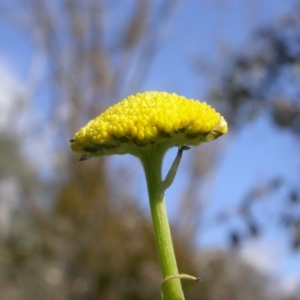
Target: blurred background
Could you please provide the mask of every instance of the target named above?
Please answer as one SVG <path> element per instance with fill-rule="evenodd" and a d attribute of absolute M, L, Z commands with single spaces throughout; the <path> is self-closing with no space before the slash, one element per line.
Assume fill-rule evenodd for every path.
<path fill-rule="evenodd" d="M 225 0 L 122 0 L 0 0 L 0 300 L 49 299 L 91 300 L 102 299 L 159 299 L 161 278 L 151 222 L 143 173 L 138 161 L 131 156 L 116 156 L 78 162 L 79 156 L 70 151 L 69 140 L 80 127 L 111 105 L 130 94 L 148 90 L 174 92 L 187 97 L 204 100 L 217 108 L 229 122 L 230 132 L 216 141 L 185 152 L 176 179 L 166 196 L 180 272 L 202 277 L 201 283 L 182 281 L 187 299 L 217 300 L 221 299 L 300 300 L 300 156 L 300 0 L 255 0 L 247 1 Z M 166 155 L 165 171 L 177 152 L 175 148 Z"/>

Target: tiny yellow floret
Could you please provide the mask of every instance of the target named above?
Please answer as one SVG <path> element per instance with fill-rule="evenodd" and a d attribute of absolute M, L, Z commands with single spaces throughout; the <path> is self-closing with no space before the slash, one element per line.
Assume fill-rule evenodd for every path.
<path fill-rule="evenodd" d="M 131 153 L 134 154 L 138 151 L 144 151 L 155 144 L 163 144 L 168 146 L 168 148 L 176 146 L 195 146 L 207 141 L 211 141 L 222 135 L 227 133 L 228 128 L 225 119 L 210 106 L 203 102 L 164 92 L 149 91 L 129 97 L 109 108 L 100 115 L 90 121 L 76 133 L 71 141 L 71 147 L 73 151 L 84 154 L 84 157 Z"/>

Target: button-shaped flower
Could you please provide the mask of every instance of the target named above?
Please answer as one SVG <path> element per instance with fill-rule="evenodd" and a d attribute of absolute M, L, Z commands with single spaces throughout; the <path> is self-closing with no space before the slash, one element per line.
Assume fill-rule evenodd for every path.
<path fill-rule="evenodd" d="M 83 154 L 82 159 L 88 158 L 92 156 L 97 156 L 128 153 L 139 156 L 139 152 L 144 150 L 156 144 L 162 144 L 163 147 L 168 148 L 176 146 L 195 146 L 205 142 L 213 140 L 227 132 L 227 124 L 223 117 L 207 104 L 203 102 L 164 92 L 145 92 L 127 98 L 108 109 L 103 113 L 89 122 L 77 132 L 71 142 L 71 147 L 73 151 Z"/>
<path fill-rule="evenodd" d="M 94 156 L 99 156 L 117 154 L 131 154 L 139 158 L 144 168 L 147 184 L 154 230 L 163 277 L 162 291 L 163 299 L 184 299 L 180 279 L 192 278 L 198 281 L 198 278 L 183 274 L 179 274 L 174 253 L 165 204 L 164 197 L 164 192 L 172 183 L 177 171 L 183 151 L 189 149 L 189 146 L 196 146 L 204 142 L 212 141 L 227 132 L 227 123 L 223 117 L 207 104 L 180 96 L 163 92 L 146 92 L 131 96 L 111 107 L 99 116 L 89 122 L 76 133 L 71 141 L 72 150 L 82 154 L 80 160 L 84 160 Z M 178 153 L 164 181 L 161 175 L 163 157 L 168 149 L 175 146 L 179 148 Z"/>

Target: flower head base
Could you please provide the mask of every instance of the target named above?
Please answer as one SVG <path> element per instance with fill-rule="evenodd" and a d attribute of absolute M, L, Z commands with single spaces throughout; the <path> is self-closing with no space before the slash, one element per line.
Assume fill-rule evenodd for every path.
<path fill-rule="evenodd" d="M 145 92 L 127 98 L 108 109 L 103 113 L 89 122 L 76 133 L 71 141 L 71 147 L 73 151 L 83 154 L 82 159 L 97 156 L 129 153 L 137 156 L 138 152 L 142 151 L 155 144 L 163 144 L 166 149 L 176 146 L 195 146 L 205 142 L 211 141 L 227 132 L 227 124 L 224 118 L 209 105 L 198 101 L 173 94 L 169 94 L 165 92 Z"/>

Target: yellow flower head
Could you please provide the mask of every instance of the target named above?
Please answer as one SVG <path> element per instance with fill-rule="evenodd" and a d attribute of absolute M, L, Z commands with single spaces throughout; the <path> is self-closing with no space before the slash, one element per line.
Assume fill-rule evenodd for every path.
<path fill-rule="evenodd" d="M 83 154 L 82 160 L 92 156 L 96 156 L 131 153 L 135 155 L 138 151 L 142 151 L 156 144 L 160 144 L 164 145 L 168 148 L 176 146 L 195 146 L 205 142 L 213 140 L 227 132 L 227 124 L 224 118 L 206 103 L 176 95 L 163 92 L 150 91 L 131 96 L 109 108 L 103 113 L 90 121 L 76 133 L 71 141 L 71 147 L 73 151 Z"/>

